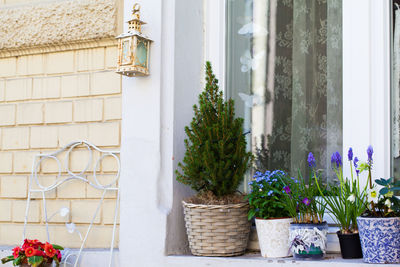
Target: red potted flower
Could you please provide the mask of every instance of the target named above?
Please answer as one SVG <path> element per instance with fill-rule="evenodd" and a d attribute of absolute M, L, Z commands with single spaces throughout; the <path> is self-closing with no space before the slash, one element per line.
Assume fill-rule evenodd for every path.
<path fill-rule="evenodd" d="M 12 261 L 14 266 L 29 267 L 27 266 L 38 267 L 48 267 L 52 266 L 53 260 L 57 266 L 59 266 L 61 261 L 61 254 L 60 250 L 64 250 L 61 246 L 53 244 L 47 243 L 49 242 L 43 243 L 36 239 L 34 240 L 25 239 L 22 247 L 18 246 L 13 249 L 13 253 L 9 256 L 1 259 L 3 264 Z"/>

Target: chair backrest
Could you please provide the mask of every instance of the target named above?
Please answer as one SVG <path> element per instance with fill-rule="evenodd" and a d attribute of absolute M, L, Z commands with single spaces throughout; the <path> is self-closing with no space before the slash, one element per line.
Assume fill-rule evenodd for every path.
<path fill-rule="evenodd" d="M 49 224 L 52 218 L 55 214 L 51 215 L 47 214 L 46 199 L 46 193 L 52 191 L 61 186 L 65 183 L 73 180 L 82 182 L 93 188 L 102 192 L 97 208 L 93 212 L 93 217 L 83 239 L 81 236 L 81 245 L 78 253 L 67 255 L 69 256 L 73 255 L 77 257 L 73 266 L 77 266 L 83 249 L 96 217 L 103 203 L 106 193 L 112 191 L 116 192 L 117 197 L 115 206 L 113 227 L 110 251 L 110 257 L 109 266 L 112 266 L 112 258 L 114 245 L 117 220 L 119 203 L 119 188 L 120 164 L 119 151 L 114 151 L 104 150 L 86 141 L 75 141 L 54 152 L 47 154 L 38 154 L 34 157 L 30 179 L 28 193 L 25 215 L 23 237 L 23 241 L 25 238 L 32 193 L 39 193 L 43 202 L 43 211 L 45 227 L 46 227 L 47 240 L 50 244 Z M 117 171 L 112 181 L 106 184 L 101 184 L 98 178 L 97 171 L 101 163 L 106 157 L 113 157 L 117 163 Z M 47 160 L 54 160 L 58 166 L 58 172 L 57 177 L 51 185 L 45 186 L 40 183 L 39 179 L 41 166 Z M 71 156 L 71 152 L 82 148 L 86 148 L 90 156 L 85 168 L 78 173 L 74 173 L 70 168 Z M 71 224 L 66 223 L 67 230 L 74 232 L 75 226 L 73 222 Z M 100 154 L 96 162 L 93 165 L 93 155 L 94 151 Z M 65 208 L 59 211 L 65 215 L 70 210 Z M 93 177 L 92 181 L 87 178 L 88 174 Z M 63 165 L 60 158 L 64 157 Z M 66 264 L 67 257 L 64 261 L 64 267 Z M 89 169 L 92 164 L 94 169 Z"/>

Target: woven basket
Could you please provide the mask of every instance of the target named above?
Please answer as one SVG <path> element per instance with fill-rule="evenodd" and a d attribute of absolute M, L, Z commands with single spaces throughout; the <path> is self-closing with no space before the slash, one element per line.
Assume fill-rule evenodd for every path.
<path fill-rule="evenodd" d="M 192 204 L 182 201 L 183 204 L 186 226 L 190 249 L 193 255 L 202 256 L 235 256 L 244 254 L 247 247 L 250 229 L 250 223 L 247 217 L 249 206 L 247 202 L 238 204 L 220 205 L 208 205 Z"/>

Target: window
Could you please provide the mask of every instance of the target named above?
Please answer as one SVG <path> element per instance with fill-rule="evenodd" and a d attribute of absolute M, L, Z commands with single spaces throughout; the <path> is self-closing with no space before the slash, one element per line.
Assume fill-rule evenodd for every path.
<path fill-rule="evenodd" d="M 248 148 L 256 155 L 255 168 L 264 171 L 268 169 L 284 169 L 295 175 L 299 168 L 304 174 L 307 170 L 307 155 L 311 150 L 318 160 L 319 167 L 325 170 L 327 179 L 333 178 L 329 156 L 336 151 L 342 151 L 342 0 L 227 0 L 226 43 L 226 94 L 235 100 L 236 114 L 244 118 L 244 127 L 247 134 Z"/>
<path fill-rule="evenodd" d="M 395 179 L 400 179 L 400 0 L 393 0 L 392 5 L 392 22 L 391 20 L 392 28 L 392 87 L 391 97 L 392 101 L 391 105 L 392 127 L 391 126 L 392 132 L 392 174 Z"/>

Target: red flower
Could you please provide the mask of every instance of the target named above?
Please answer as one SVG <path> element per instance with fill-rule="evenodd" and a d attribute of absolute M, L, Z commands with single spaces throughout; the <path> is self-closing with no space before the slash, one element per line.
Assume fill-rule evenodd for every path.
<path fill-rule="evenodd" d="M 31 240 L 31 244 L 33 248 L 34 247 L 36 249 L 45 247 L 43 246 L 45 245 L 36 239 L 35 240 Z"/>
<path fill-rule="evenodd" d="M 56 254 L 57 258 L 60 263 L 62 256 L 60 251 L 58 250 L 57 249 Z"/>
<path fill-rule="evenodd" d="M 21 248 L 17 246 L 18 247 L 16 247 L 12 250 L 13 252 L 14 259 L 18 258 L 19 254 L 21 250 Z"/>
<path fill-rule="evenodd" d="M 26 239 L 25 238 L 24 243 L 22 246 L 23 251 L 24 250 L 29 247 L 30 247 L 30 240 Z"/>
<path fill-rule="evenodd" d="M 45 257 L 46 255 L 43 251 L 39 250 L 36 250 L 35 256 L 40 256 Z"/>
<path fill-rule="evenodd" d="M 32 247 L 36 249 L 42 246 L 43 244 L 36 239 L 34 240 L 25 239 L 24 242 L 23 246 L 22 244 L 22 249 L 24 249 L 24 250 L 29 247 Z"/>
<path fill-rule="evenodd" d="M 56 249 L 54 249 L 52 245 L 47 242 L 46 241 L 44 248 L 46 255 L 51 258 L 56 254 Z"/>
<path fill-rule="evenodd" d="M 32 247 L 27 247 L 29 248 L 25 249 L 25 255 L 28 257 L 30 257 L 35 255 L 37 250 Z"/>

